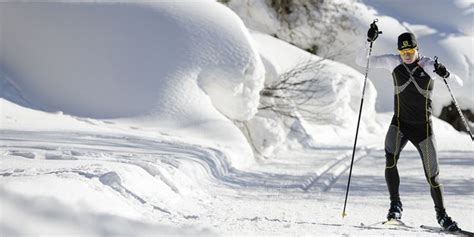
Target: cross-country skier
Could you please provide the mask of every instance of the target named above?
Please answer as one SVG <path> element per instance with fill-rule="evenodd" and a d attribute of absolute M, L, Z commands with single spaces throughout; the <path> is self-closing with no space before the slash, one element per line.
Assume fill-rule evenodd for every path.
<path fill-rule="evenodd" d="M 462 87 L 462 81 L 455 75 L 447 70 L 445 66 L 428 57 L 422 56 L 419 52 L 418 43 L 414 34 L 406 32 L 398 36 L 398 46 L 399 54 L 387 54 L 370 57 L 370 65 L 377 68 L 385 68 L 392 72 L 394 87 L 394 114 L 385 139 L 385 152 L 386 160 L 385 177 L 391 201 L 387 219 L 401 219 L 403 209 L 399 194 L 399 188 L 400 180 L 397 165 L 400 153 L 409 140 L 416 147 L 421 157 L 425 175 L 430 187 L 431 194 L 435 208 L 437 221 L 444 230 L 451 231 L 459 230 L 457 224 L 447 215 L 443 201 L 443 188 L 439 180 L 439 169 L 435 138 L 432 127 L 431 115 L 432 111 L 431 100 L 435 78 L 445 78 L 449 83 L 458 87 Z M 369 43 L 375 41 L 379 33 L 377 26 L 374 21 L 370 26 L 367 34 Z M 366 55 L 358 55 L 357 62 L 360 66 L 365 66 Z"/>

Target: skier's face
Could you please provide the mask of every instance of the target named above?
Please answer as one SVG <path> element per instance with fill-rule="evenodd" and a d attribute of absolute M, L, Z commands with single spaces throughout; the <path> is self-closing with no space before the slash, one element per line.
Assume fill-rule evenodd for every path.
<path fill-rule="evenodd" d="M 407 48 L 409 49 L 405 49 L 398 51 L 400 52 L 400 56 L 402 60 L 405 64 L 410 64 L 414 62 L 417 58 L 418 56 L 418 52 L 416 48 Z"/>

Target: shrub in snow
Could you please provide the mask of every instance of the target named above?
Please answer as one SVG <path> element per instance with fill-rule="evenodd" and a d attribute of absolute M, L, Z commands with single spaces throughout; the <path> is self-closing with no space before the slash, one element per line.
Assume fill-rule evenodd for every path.
<path fill-rule="evenodd" d="M 360 79 L 362 79 L 356 71 L 339 63 L 321 59 L 314 59 L 296 66 L 290 70 L 280 75 L 278 80 L 265 86 L 262 92 L 262 100 L 259 110 L 265 110 L 272 111 L 280 115 L 293 118 L 297 118 L 296 111 L 301 118 L 314 123 L 321 124 L 346 125 L 349 121 L 348 117 L 353 117 L 358 108 L 358 104 L 353 101 L 356 97 L 360 97 L 361 91 Z M 369 92 L 369 111 L 372 112 L 372 102 L 373 92 Z"/>
<path fill-rule="evenodd" d="M 329 137 L 340 137 L 339 130 L 346 130 L 356 125 L 364 76 L 346 65 L 312 55 L 298 48 L 273 37 L 254 32 L 252 35 L 262 58 L 267 72 L 264 88 L 261 93 L 260 112 L 250 121 L 252 129 L 258 124 L 268 122 L 269 124 L 260 126 L 257 133 L 250 131 L 251 137 L 247 139 L 252 142 L 257 153 L 268 153 L 276 147 L 280 147 L 284 143 L 289 145 L 293 144 L 306 147 L 312 147 L 316 142 L 320 142 Z M 373 119 L 375 112 L 374 108 L 376 92 L 370 81 L 367 86 L 364 104 L 364 114 L 362 124 L 362 130 L 373 131 L 377 128 Z M 267 139 L 273 136 L 279 139 Z"/>

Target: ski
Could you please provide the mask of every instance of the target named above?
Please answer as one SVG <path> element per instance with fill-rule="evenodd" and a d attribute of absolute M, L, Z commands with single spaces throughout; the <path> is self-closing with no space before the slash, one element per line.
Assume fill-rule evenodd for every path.
<path fill-rule="evenodd" d="M 406 224 L 400 220 L 394 219 L 389 219 L 391 220 L 382 221 L 367 225 L 363 223 L 360 223 L 360 227 L 362 228 L 371 229 L 392 229 L 390 230 L 403 229 L 412 230 L 416 229 L 415 227 L 411 226 L 410 226 Z"/>
<path fill-rule="evenodd" d="M 440 227 L 435 227 L 431 226 L 421 225 L 420 228 L 427 230 L 431 232 L 441 233 L 445 233 L 455 235 L 470 237 L 474 237 L 474 233 L 465 230 L 449 231 L 445 230 Z"/>
<path fill-rule="evenodd" d="M 383 221 L 382 224 L 383 226 L 399 228 L 410 229 L 415 229 L 415 227 L 411 226 L 410 226 L 406 224 L 402 221 L 399 219 L 388 219 L 390 220 Z"/>
<path fill-rule="evenodd" d="M 383 221 L 382 224 L 384 225 L 388 225 L 403 226 L 408 226 L 405 223 L 398 219 L 390 219 L 386 221 Z"/>

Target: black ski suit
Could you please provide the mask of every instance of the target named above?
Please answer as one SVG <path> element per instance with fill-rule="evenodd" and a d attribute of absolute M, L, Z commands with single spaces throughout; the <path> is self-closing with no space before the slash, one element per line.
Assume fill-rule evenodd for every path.
<path fill-rule="evenodd" d="M 394 114 L 385 139 L 385 150 L 386 162 L 385 177 L 390 196 L 391 201 L 400 201 L 399 192 L 399 188 L 400 180 L 397 168 L 397 164 L 401 151 L 409 140 L 415 146 L 421 156 L 425 175 L 430 186 L 431 194 L 437 212 L 444 212 L 443 193 L 442 186 L 438 180 L 439 171 L 435 137 L 432 130 L 431 114 L 432 112 L 431 103 L 431 99 L 434 82 L 434 78 L 440 78 L 433 72 L 434 68 L 434 60 L 420 55 L 414 63 L 410 64 L 403 63 L 399 55 L 393 54 L 385 54 L 387 55 L 370 56 L 370 63 L 371 67 L 380 68 L 391 70 L 393 79 L 394 89 Z M 452 74 L 446 79 L 449 83 L 458 87 L 462 86 L 462 82 L 456 75 Z M 360 54 L 356 62 L 362 66 L 366 59 Z"/>

